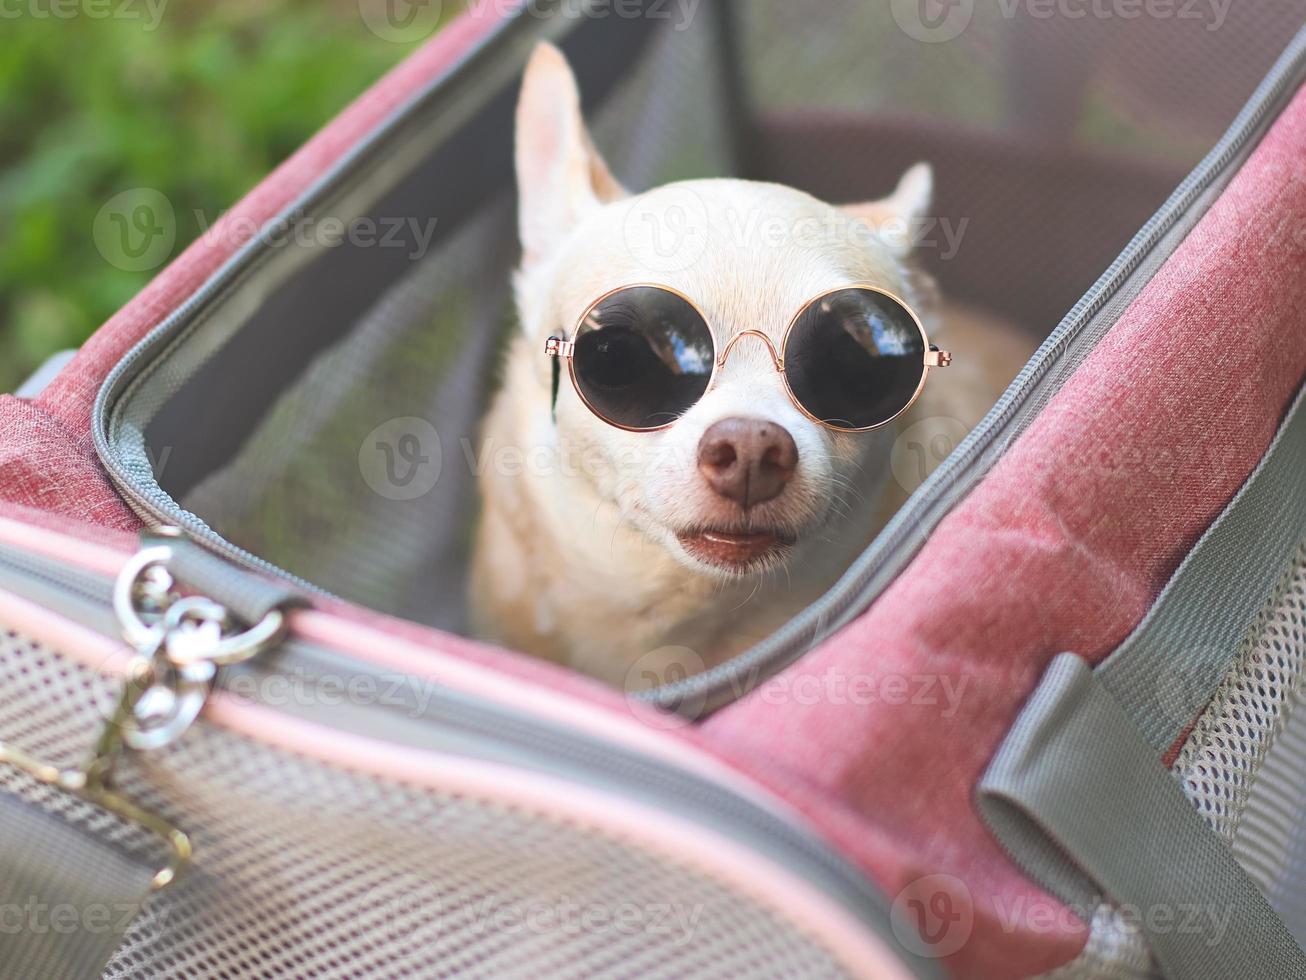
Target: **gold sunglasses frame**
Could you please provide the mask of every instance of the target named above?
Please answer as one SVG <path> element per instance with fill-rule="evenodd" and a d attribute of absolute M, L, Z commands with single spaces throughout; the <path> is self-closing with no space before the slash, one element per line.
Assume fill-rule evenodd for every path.
<path fill-rule="evenodd" d="M 882 287 L 860 282 L 825 290 L 804 302 L 790 319 L 782 335 L 779 350 L 763 331 L 751 327 L 734 333 L 719 350 L 709 318 L 692 298 L 673 287 L 651 282 L 637 282 L 610 289 L 588 305 L 577 321 L 571 335 L 575 339 L 594 311 L 613 295 L 630 289 L 645 288 L 656 289 L 675 296 L 689 305 L 707 326 L 713 347 L 713 368 L 700 399 L 712 388 L 732 349 L 744 337 L 752 336 L 764 342 L 782 379 L 791 402 L 811 421 L 835 431 L 848 433 L 872 431 L 890 424 L 911 408 L 919 398 L 928 378 L 930 367 L 947 367 L 952 361 L 952 354 L 931 344 L 919 316 L 901 297 Z M 792 330 L 798 321 L 812 306 L 828 296 L 852 289 L 863 290 L 888 297 L 906 311 L 920 334 L 923 346 L 923 362 L 920 380 L 912 396 L 901 409 L 888 419 L 872 425 L 852 428 L 832 424 L 813 415 L 795 395 L 784 368 L 785 354 Z M 629 432 L 657 432 L 676 424 L 676 419 L 658 426 L 637 427 L 621 424 L 605 416 L 590 402 L 576 378 L 574 359 L 575 340 L 551 335 L 545 342 L 545 355 L 566 360 L 571 386 L 587 409 L 606 424 Z"/>

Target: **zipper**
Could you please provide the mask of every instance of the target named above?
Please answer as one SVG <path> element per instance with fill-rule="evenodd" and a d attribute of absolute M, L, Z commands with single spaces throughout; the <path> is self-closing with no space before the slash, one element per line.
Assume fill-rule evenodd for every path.
<path fill-rule="evenodd" d="M 683 704 L 703 705 L 698 717 L 736 699 L 793 661 L 870 605 L 913 558 L 935 526 L 977 484 L 1114 323 L 1126 304 L 1170 254 L 1162 245 L 1191 226 L 1237 162 L 1248 155 L 1288 97 L 1299 87 L 1306 65 L 1306 31 L 1297 34 L 1218 143 L 1182 182 L 1040 347 L 988 414 L 921 486 L 836 584 L 821 598 L 766 639 L 733 659 L 694 677 L 653 688 L 633 696 L 672 710 Z M 266 254 L 266 244 L 257 238 L 238 253 L 120 361 L 103 384 L 93 409 L 93 435 L 97 451 L 114 485 L 145 523 L 176 525 L 214 552 L 243 567 L 276 576 L 314 594 L 325 595 L 325 590 L 231 543 L 181 507 L 157 486 L 139 441 L 144 437 L 136 426 L 120 426 L 119 414 L 140 374 L 164 360 L 201 309 L 233 284 Z M 434 82 L 351 152 L 283 213 L 301 213 L 352 182 L 416 107 L 439 93 L 456 90 L 460 73 L 454 72 Z M 529 18 L 515 18 L 466 57 L 479 62 L 534 30 Z"/>
<path fill-rule="evenodd" d="M 386 672 L 349 654 L 286 632 L 254 655 L 224 666 L 213 682 L 216 688 L 238 690 L 268 708 L 325 726 L 414 748 L 514 766 L 602 790 L 711 827 L 793 872 L 834 900 L 884 941 L 919 976 L 938 977 L 937 965 L 906 950 L 894 939 L 888 902 L 866 878 L 819 837 L 776 809 L 772 810 L 673 763 L 539 719 L 463 692 L 423 681 L 420 700 L 381 699 L 343 709 L 309 696 L 292 706 L 259 699 L 267 685 L 242 683 L 247 679 L 289 678 L 312 690 L 322 678 L 365 677 L 380 685 L 412 676 Z M 46 557 L 0 543 L 0 589 L 27 598 L 96 631 L 113 636 L 115 584 L 106 576 L 68 567 Z M 147 564 L 148 547 L 134 559 L 138 571 Z M 418 688 L 404 684 L 401 693 L 410 694 Z"/>

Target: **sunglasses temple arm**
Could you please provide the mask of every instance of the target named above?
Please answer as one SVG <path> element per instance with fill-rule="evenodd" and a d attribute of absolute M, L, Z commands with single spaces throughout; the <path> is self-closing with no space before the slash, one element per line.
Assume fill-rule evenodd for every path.
<path fill-rule="evenodd" d="M 950 365 L 952 361 L 952 354 L 946 350 L 942 350 L 935 345 L 931 344 L 926 354 L 925 361 L 926 365 L 932 367 L 946 367 Z"/>
<path fill-rule="evenodd" d="M 551 414 L 556 425 L 556 406 L 560 388 L 561 362 L 563 357 L 570 357 L 574 349 L 574 344 L 559 337 L 549 337 L 545 344 L 545 352 L 551 359 Z"/>

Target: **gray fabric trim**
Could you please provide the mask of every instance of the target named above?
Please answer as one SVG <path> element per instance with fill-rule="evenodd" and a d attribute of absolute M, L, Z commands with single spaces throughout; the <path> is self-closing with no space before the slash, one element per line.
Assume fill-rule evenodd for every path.
<path fill-rule="evenodd" d="M 223 605 L 247 626 L 256 624 L 271 611 L 289 606 L 310 604 L 304 594 L 288 584 L 255 574 L 206 550 L 188 539 L 160 538 L 153 543 L 166 543 L 172 550 L 173 556 L 168 568 L 178 582 Z"/>
<path fill-rule="evenodd" d="M 1206 825 L 1122 707 L 1096 679 L 1088 664 L 1071 653 L 1056 657 L 979 784 L 979 808 L 1002 841 L 1022 860 L 1034 856 L 1040 863 L 1040 879 L 1072 906 L 1092 890 L 1089 880 L 1137 918 L 1165 975 L 1186 980 L 1306 977 L 1306 956 L 1224 843 Z"/>
<path fill-rule="evenodd" d="M 130 858 L 53 815 L 8 793 L 0 793 L 0 977 L 51 980 L 84 980 L 99 976 L 149 893 L 155 869 Z"/>
<path fill-rule="evenodd" d="M 1249 627 L 1281 576 L 1306 532 L 1306 415 L 1301 409 L 1306 388 L 1300 391 L 1261 463 L 1180 565 L 1143 621 L 1097 671 L 1102 686 L 1114 695 L 1154 749 L 1170 746 L 1185 722 L 1196 718 L 1219 684 Z"/>

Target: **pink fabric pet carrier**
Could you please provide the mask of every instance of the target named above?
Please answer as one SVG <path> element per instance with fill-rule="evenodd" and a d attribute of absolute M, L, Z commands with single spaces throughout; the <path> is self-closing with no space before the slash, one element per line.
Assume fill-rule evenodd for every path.
<path fill-rule="evenodd" d="M 1306 251 L 1306 11 L 1295 2 L 1105 4 L 652 1 L 474 5 L 283 164 L 99 331 L 47 385 L 0 400 L 0 971 L 4 977 L 1306 977 Z M 904 507 L 828 593 L 772 636 L 717 669 L 629 695 L 464 635 L 465 576 L 476 485 L 465 460 L 512 317 L 507 278 L 516 259 L 511 172 L 512 109 L 525 57 L 542 38 L 560 45 L 577 71 L 597 141 L 627 187 L 714 174 L 781 181 L 839 202 L 882 195 L 910 162 L 934 163 L 940 215 L 966 234 L 925 254 L 946 295 L 1017 323 L 1043 343 L 990 413 L 922 479 Z M 285 228 L 327 218 L 436 228 L 428 250 L 286 236 Z M 367 462 L 378 432 L 436 475 L 412 493 Z"/>

